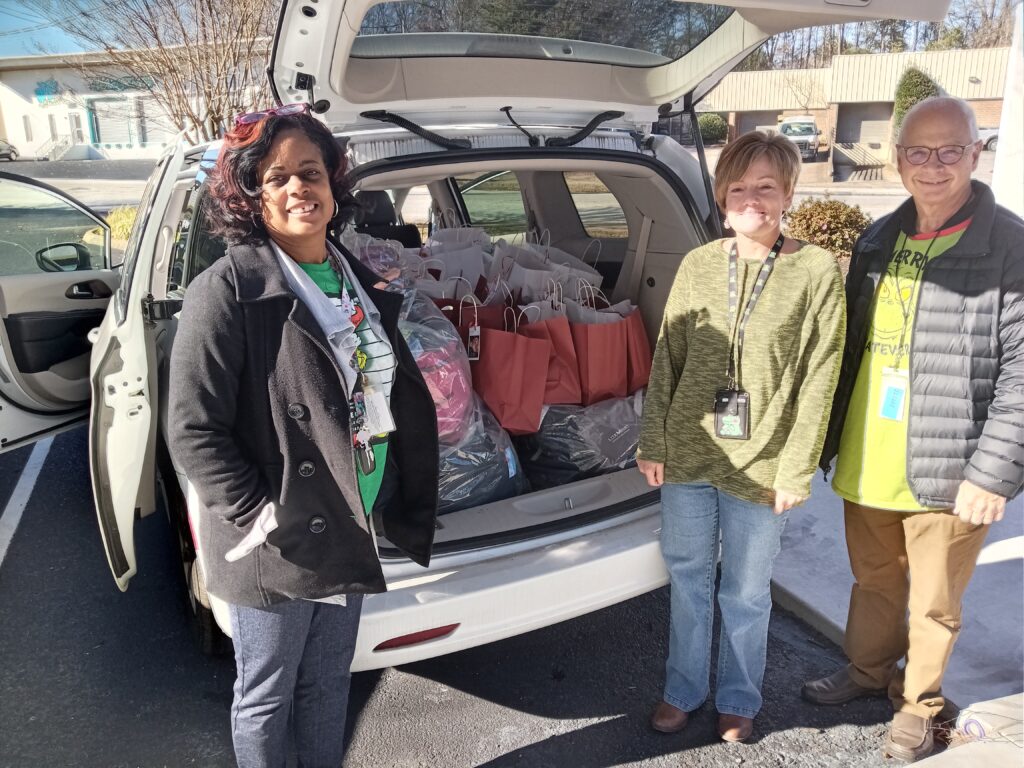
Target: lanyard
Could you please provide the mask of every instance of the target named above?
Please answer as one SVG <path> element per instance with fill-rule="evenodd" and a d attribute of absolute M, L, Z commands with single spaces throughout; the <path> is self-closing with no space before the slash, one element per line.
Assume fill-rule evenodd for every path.
<path fill-rule="evenodd" d="M 751 294 L 747 301 L 742 317 L 737 328 L 738 296 L 739 292 L 738 281 L 738 254 L 735 240 L 729 252 L 729 327 L 733 335 L 730 344 L 730 353 L 727 373 L 730 387 L 737 388 L 737 370 L 741 359 L 746 324 L 761 294 L 774 265 L 775 260 L 783 246 L 785 239 L 781 233 L 771 250 L 763 261 Z"/>
<path fill-rule="evenodd" d="M 900 307 L 902 318 L 902 323 L 900 335 L 896 350 L 895 360 L 893 364 L 893 369 L 899 369 L 904 353 L 904 345 L 908 328 L 911 322 L 911 316 L 914 312 L 915 306 L 916 293 L 919 289 L 920 278 L 927 263 L 932 247 L 938 238 L 936 234 L 930 241 L 917 268 L 916 273 L 910 284 L 910 295 L 905 303 L 900 285 L 899 264 L 894 265 L 893 282 Z M 903 250 L 907 250 L 907 244 L 911 238 L 904 232 Z"/>

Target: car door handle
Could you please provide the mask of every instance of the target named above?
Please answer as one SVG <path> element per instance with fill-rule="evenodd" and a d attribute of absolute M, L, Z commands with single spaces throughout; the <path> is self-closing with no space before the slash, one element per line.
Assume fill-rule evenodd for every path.
<path fill-rule="evenodd" d="M 109 298 L 112 294 L 111 290 L 104 282 L 94 280 L 92 281 L 74 284 L 69 287 L 65 293 L 65 297 L 70 299 L 85 300 Z"/>

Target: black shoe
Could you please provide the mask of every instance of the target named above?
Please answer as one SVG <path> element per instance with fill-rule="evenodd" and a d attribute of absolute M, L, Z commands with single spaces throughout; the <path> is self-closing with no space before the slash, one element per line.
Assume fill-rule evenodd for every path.
<path fill-rule="evenodd" d="M 884 697 L 888 691 L 884 688 L 874 689 L 860 686 L 851 679 L 848 667 L 844 667 L 833 674 L 823 678 L 805 683 L 802 687 L 801 694 L 804 699 L 810 702 L 821 705 L 841 705 L 858 698 L 869 697 Z"/>

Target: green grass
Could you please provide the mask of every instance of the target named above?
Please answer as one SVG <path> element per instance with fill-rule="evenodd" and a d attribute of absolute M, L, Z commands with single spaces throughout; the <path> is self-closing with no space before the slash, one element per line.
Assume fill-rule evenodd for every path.
<path fill-rule="evenodd" d="M 111 238 L 114 240 L 127 240 L 129 236 L 137 214 L 137 206 L 121 206 L 112 209 L 108 214 L 106 219 L 111 231 Z"/>

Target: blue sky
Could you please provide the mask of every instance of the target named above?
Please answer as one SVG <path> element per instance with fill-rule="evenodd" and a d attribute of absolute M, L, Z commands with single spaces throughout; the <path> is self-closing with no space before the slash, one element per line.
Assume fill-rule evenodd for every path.
<path fill-rule="evenodd" d="M 41 53 L 40 46 L 52 53 L 68 53 L 82 50 L 82 46 L 72 39 L 58 30 L 54 29 L 23 0 L 0 0 L 0 57 L 19 56 Z"/>

